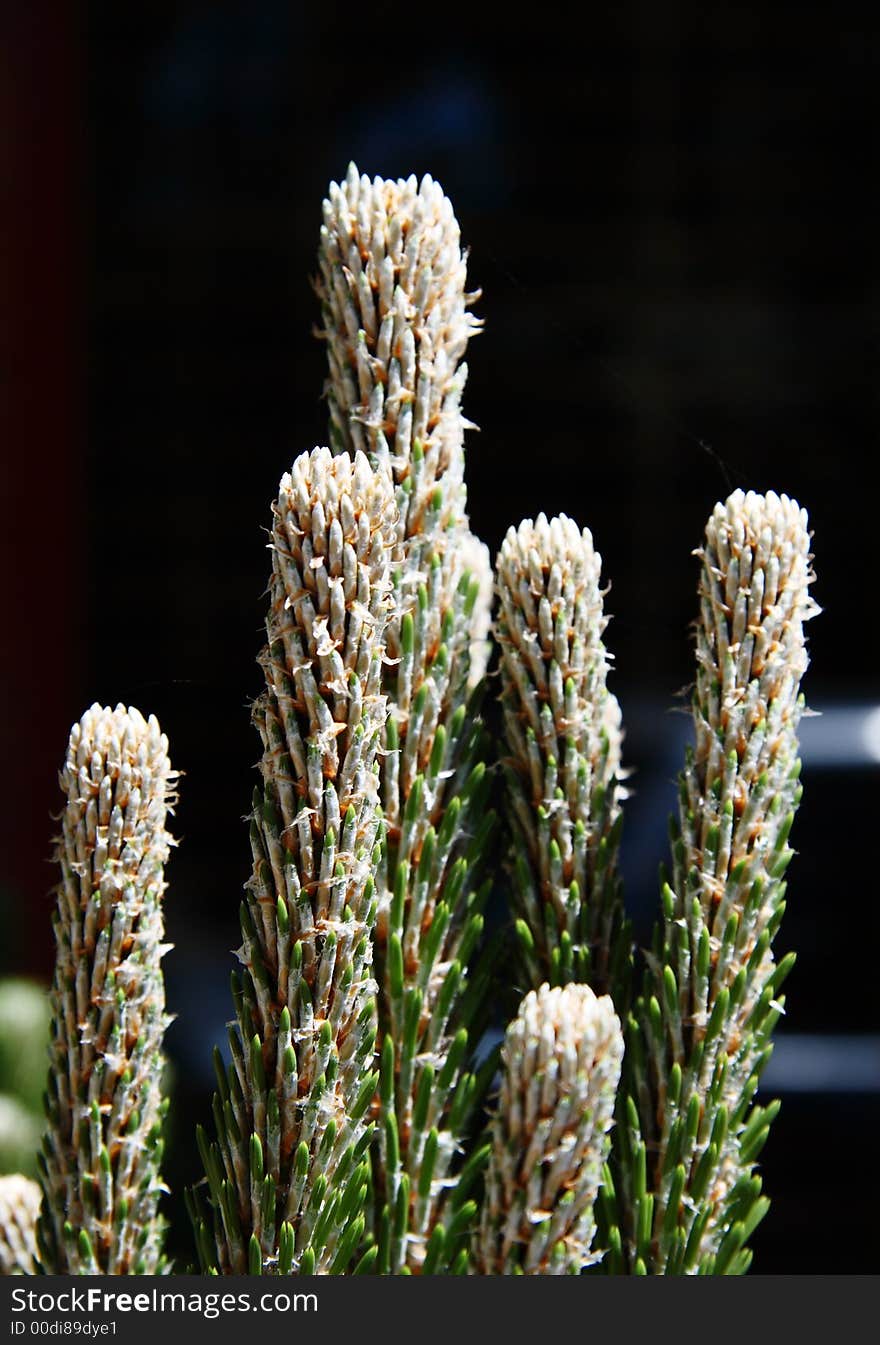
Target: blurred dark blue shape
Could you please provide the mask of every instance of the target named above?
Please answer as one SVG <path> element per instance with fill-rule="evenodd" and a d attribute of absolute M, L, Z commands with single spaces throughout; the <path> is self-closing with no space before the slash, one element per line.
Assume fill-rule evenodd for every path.
<path fill-rule="evenodd" d="M 403 176 L 428 172 L 454 187 L 458 211 L 496 207 L 507 198 L 502 106 L 486 68 L 447 62 L 442 53 L 425 52 L 425 64 L 406 65 L 397 79 L 376 78 L 370 86 L 354 83 L 334 88 L 332 62 L 327 63 L 326 107 L 304 91 L 312 45 L 308 12 L 280 1 L 254 7 L 237 0 L 217 5 L 183 6 L 167 39 L 157 48 L 145 72 L 142 99 L 144 118 L 167 142 L 167 153 L 139 166 L 138 197 L 154 203 L 196 195 L 206 172 L 219 184 L 234 183 L 238 174 L 278 162 L 278 144 L 288 140 L 287 166 L 313 144 L 321 144 L 321 176 L 343 173 L 350 160 L 371 175 Z"/>
<path fill-rule="evenodd" d="M 353 104 L 338 137 L 340 163 L 353 160 L 364 173 L 392 177 L 429 172 L 444 184 L 454 179 L 457 210 L 479 210 L 504 204 L 510 179 L 502 167 L 502 110 L 484 69 L 441 66 L 428 70 L 415 86 L 384 101 Z"/>
<path fill-rule="evenodd" d="M 274 133 L 284 93 L 285 77 L 299 7 L 279 1 L 255 6 L 239 2 L 182 8 L 171 36 L 160 52 L 144 89 L 145 110 L 148 120 L 169 131 L 182 132 L 229 118 L 245 137 L 268 137 Z"/>

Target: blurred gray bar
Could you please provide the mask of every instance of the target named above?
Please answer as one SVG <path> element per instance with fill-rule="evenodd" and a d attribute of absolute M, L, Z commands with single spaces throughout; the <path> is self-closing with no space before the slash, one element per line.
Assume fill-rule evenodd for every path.
<path fill-rule="evenodd" d="M 837 1093 L 870 1094 L 880 1093 L 880 1035 L 810 1034 L 793 1033 L 776 1037 L 773 1053 L 761 1078 L 762 1091 L 785 1093 Z M 484 1036 L 477 1053 L 478 1061 L 484 1060 L 490 1050 L 500 1042 L 503 1034 L 497 1030 L 490 1030 Z"/>
<path fill-rule="evenodd" d="M 808 700 L 808 708 L 800 722 L 799 731 L 802 758 L 806 766 L 833 769 L 879 766 L 880 762 L 880 702 L 834 701 L 814 704 Z M 686 743 L 692 741 L 693 733 L 689 702 L 684 697 L 671 704 L 638 698 L 632 701 L 623 699 L 624 724 L 631 747 L 649 743 L 656 748 L 661 738 L 663 754 L 677 761 L 681 758 Z"/>
<path fill-rule="evenodd" d="M 844 702 L 816 708 L 801 720 L 799 732 L 803 759 L 806 765 L 830 768 L 843 768 L 855 766 L 877 766 L 880 762 L 880 704 L 853 704 Z"/>
<path fill-rule="evenodd" d="M 793 1034 L 776 1038 L 773 1053 L 762 1077 L 761 1088 L 777 1092 L 880 1093 L 880 1035 Z"/>

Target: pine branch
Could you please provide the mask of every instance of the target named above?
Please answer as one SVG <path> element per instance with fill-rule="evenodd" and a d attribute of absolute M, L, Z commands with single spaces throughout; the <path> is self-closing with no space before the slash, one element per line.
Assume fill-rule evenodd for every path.
<path fill-rule="evenodd" d="M 321 233 L 318 289 L 329 362 L 328 396 L 334 450 L 391 456 L 396 482 L 402 483 L 411 467 L 399 535 L 412 537 L 426 532 L 425 520 L 438 513 L 433 497 L 436 485 L 442 486 L 446 510 L 464 514 L 461 397 L 468 369 L 461 361 L 469 339 L 482 325 L 467 311 L 478 296 L 466 292 L 466 257 L 460 246 L 460 231 L 451 204 L 431 177 L 393 181 L 360 176 L 351 164 L 343 184 L 330 183 Z"/>
<path fill-rule="evenodd" d="M 165 1108 L 160 1091 L 162 1037 L 168 1024 L 162 975 L 164 867 L 173 841 L 165 827 L 177 774 L 170 766 L 167 741 L 155 719 L 119 705 L 112 711 L 95 704 L 72 729 L 60 783 L 67 798 L 56 853 L 62 874 L 54 923 L 57 954 L 51 1001 L 53 1034 L 47 1104 L 48 1126 L 40 1162 L 44 1201 L 38 1227 L 41 1263 L 49 1273 L 151 1274 L 161 1272 L 164 1222 L 156 1211 L 161 1185 L 162 1123 Z"/>
<path fill-rule="evenodd" d="M 468 314 L 465 259 L 452 206 L 431 178 L 393 182 L 359 177 L 352 166 L 343 185 L 331 184 L 321 237 L 319 290 L 330 371 L 328 386 L 334 445 L 343 452 L 361 448 L 392 470 L 398 514 L 394 577 L 397 609 L 389 625 L 385 687 L 391 707 L 382 757 L 382 799 L 386 827 L 376 935 L 382 1074 L 379 1097 L 379 1156 L 375 1167 L 377 1263 L 379 1274 L 446 1268 L 455 1242 L 441 1222 L 451 1175 L 474 1103 L 476 1082 L 468 1070 L 468 967 L 482 930 L 482 909 L 488 890 L 481 876 L 495 817 L 487 809 L 486 743 L 475 688 L 485 672 L 491 580 L 488 552 L 467 527 L 461 396 L 467 370 L 460 358 L 479 323 Z"/>
<path fill-rule="evenodd" d="M 663 913 L 628 1039 L 628 1099 L 619 1129 L 623 1144 L 621 1168 L 630 1215 L 628 1246 L 631 1264 L 650 1273 L 743 1273 L 751 1258 L 745 1243 L 768 1206 L 753 1168 L 778 1105 L 752 1105 L 759 1078 L 772 1049 L 770 1035 L 785 1005 L 779 991 L 794 959 L 775 961 L 771 946 L 785 908 L 784 874 L 793 853 L 787 841 L 801 793 L 797 732 L 804 703 L 798 688 L 808 662 L 802 624 L 818 611 L 807 591 L 812 580 L 806 512 L 785 496 L 736 492 L 710 517 L 702 550 L 694 718 L 696 739 L 680 779 L 679 820 L 672 825 L 673 866 L 662 890 Z"/>
<path fill-rule="evenodd" d="M 41 1192 L 39 1185 L 27 1177 L 16 1175 L 0 1176 L 0 1275 L 32 1275 L 37 1273 L 37 1258 L 36 1223 L 40 1208 Z"/>
<path fill-rule="evenodd" d="M 612 991 L 619 1008 L 625 1004 L 629 967 L 629 941 L 616 865 L 621 825 L 621 720 L 618 702 L 606 687 L 610 659 L 601 637 L 607 624 L 600 585 L 601 558 L 594 549 L 591 534 L 563 515 L 548 522 L 543 514 L 508 531 L 498 555 L 496 636 L 500 649 L 501 701 L 504 716 L 506 801 L 514 848 L 512 890 L 522 974 L 530 985 L 588 981 L 598 993 Z"/>
<path fill-rule="evenodd" d="M 318 449 L 300 456 L 282 480 L 274 512 L 268 643 L 260 658 L 267 684 L 253 711 L 263 744 L 262 787 L 257 793 L 250 827 L 254 866 L 241 912 L 243 973 L 233 981 L 237 1022 L 230 1035 L 232 1065 L 225 1071 L 218 1058 L 218 1092 L 214 1105 L 216 1140 L 200 1138 L 213 1212 L 210 1221 L 196 1192 L 190 1201 L 203 1268 L 228 1273 L 339 1273 L 349 1269 L 363 1233 L 371 1129 L 367 1114 L 374 1094 L 375 990 L 371 967 L 376 901 L 373 876 L 380 829 L 376 755 L 388 706 L 381 690 L 395 517 L 390 479 L 358 453 L 353 460 Z"/>
<path fill-rule="evenodd" d="M 492 1147 L 486 1179 L 486 1192 L 475 1255 L 479 1274 L 576 1274 L 600 1258 L 592 1249 L 595 1232 L 594 1208 L 610 1146 L 610 1133 L 623 1053 L 622 1029 L 609 996 L 597 998 L 589 986 L 572 984 L 552 989 L 546 985 L 527 994 L 506 1033 L 500 1097 L 491 1125 Z"/>

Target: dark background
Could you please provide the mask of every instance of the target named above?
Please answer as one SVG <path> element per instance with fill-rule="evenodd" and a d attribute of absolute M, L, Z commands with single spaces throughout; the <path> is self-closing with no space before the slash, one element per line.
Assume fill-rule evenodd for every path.
<path fill-rule="evenodd" d="M 763 1161 L 773 1210 L 755 1239 L 756 1271 L 847 1272 L 873 1270 L 878 1252 L 875 1141 L 879 1111 L 875 823 L 880 773 L 858 725 L 878 696 L 875 610 L 878 260 L 875 217 L 877 42 L 842 5 L 721 5 L 625 0 L 610 6 L 431 9 L 235 0 L 181 3 L 8 6 L 0 24 L 3 466 L 2 848 L 2 969 L 51 975 L 49 813 L 60 805 L 54 782 L 69 727 L 91 700 L 132 703 L 159 716 L 183 771 L 166 918 L 176 949 L 166 962 L 177 1092 L 168 1176 L 177 1192 L 199 1172 L 191 1123 L 206 1116 L 210 1045 L 222 1035 L 240 888 L 248 872 L 246 814 L 259 748 L 247 708 L 258 687 L 269 506 L 279 476 L 299 452 L 325 440 L 323 350 L 310 334 L 318 313 L 311 286 L 324 191 L 353 158 L 370 175 L 432 174 L 442 182 L 459 216 L 486 330 L 471 345 L 465 411 L 482 429 L 468 438 L 469 516 L 494 553 L 507 526 L 538 510 L 567 512 L 591 527 L 611 581 L 609 634 L 634 776 L 624 858 L 630 906 L 646 938 L 686 720 L 667 711 L 692 677 L 689 625 L 695 614 L 696 547 L 711 506 L 734 486 L 789 492 L 811 511 L 822 616 L 810 626 L 809 702 L 826 712 L 819 751 L 805 743 L 805 787 L 781 948 L 797 948 L 776 1082 L 785 1102 Z"/>

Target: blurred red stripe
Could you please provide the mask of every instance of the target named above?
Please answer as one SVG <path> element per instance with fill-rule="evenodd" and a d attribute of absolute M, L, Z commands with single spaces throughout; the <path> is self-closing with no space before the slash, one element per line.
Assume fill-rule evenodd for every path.
<path fill-rule="evenodd" d="M 23 969 L 46 977 L 52 967 L 48 892 L 55 876 L 47 861 L 54 827 L 48 813 L 58 808 L 57 769 L 80 695 L 77 596 L 88 576 L 77 565 L 75 531 L 82 481 L 82 416 L 83 274 L 81 229 L 82 179 L 80 45 L 76 7 L 62 2 L 8 6 L 0 24 L 0 376 L 2 419 L 0 462 L 0 548 L 5 635 L 0 663 L 0 881 L 2 885 L 4 953 Z"/>

